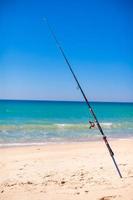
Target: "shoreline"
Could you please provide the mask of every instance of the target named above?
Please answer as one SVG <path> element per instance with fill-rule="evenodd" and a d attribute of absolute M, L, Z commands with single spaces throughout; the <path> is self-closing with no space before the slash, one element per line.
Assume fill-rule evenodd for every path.
<path fill-rule="evenodd" d="M 18 143 L 20 142 L 12 143 L 0 143 L 0 149 L 3 148 L 14 148 L 19 147 L 17 148 L 22 147 L 37 147 L 41 146 L 40 147 L 52 145 L 61 145 L 74 144 L 78 143 L 76 144 L 89 143 L 97 142 L 101 142 L 105 143 L 104 142 L 102 138 L 102 136 L 96 139 L 92 138 L 94 139 L 89 140 L 89 137 L 87 141 L 87 139 L 79 140 L 69 140 L 55 141 L 37 142 L 26 142 Z M 108 137 L 107 135 L 107 139 L 109 142 L 114 141 L 128 141 L 132 140 L 133 142 L 133 137 L 118 137 L 112 138 L 114 137 Z"/>
<path fill-rule="evenodd" d="M 30 146 L 7 148 L 0 148 L 0 172 L 1 176 L 0 183 L 0 194 L 2 200 L 12 200 L 21 200 L 25 199 L 30 200 L 30 199 L 35 200 L 37 199 L 42 200 L 57 200 L 55 199 L 64 200 L 82 200 L 86 199 L 97 200 L 132 200 L 133 194 L 133 153 L 133 140 L 130 139 L 126 140 L 108 140 L 113 150 L 119 167 L 124 178 L 120 179 L 110 157 L 109 153 L 103 141 L 73 143 L 61 144 L 54 144 L 42 146 Z"/>

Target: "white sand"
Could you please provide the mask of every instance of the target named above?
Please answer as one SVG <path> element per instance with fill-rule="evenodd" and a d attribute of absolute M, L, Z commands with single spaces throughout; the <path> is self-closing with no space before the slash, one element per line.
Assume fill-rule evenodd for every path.
<path fill-rule="evenodd" d="M 113 199 L 124 200 L 133 200 L 133 140 L 118 140 L 114 141 L 109 141 L 113 149 L 124 179 L 120 179 L 115 168 L 107 150 L 103 142 L 99 142 L 77 143 L 52 145 L 28 147 L 0 148 L 0 200 L 99 200 L 109 200 Z"/>

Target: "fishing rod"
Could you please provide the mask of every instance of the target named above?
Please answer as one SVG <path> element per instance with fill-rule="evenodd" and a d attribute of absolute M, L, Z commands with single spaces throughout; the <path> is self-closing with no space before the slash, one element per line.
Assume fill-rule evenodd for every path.
<path fill-rule="evenodd" d="M 81 92 L 88 107 L 90 112 L 93 117 L 96 124 L 102 136 L 103 140 L 104 141 L 107 148 L 112 159 L 118 173 L 120 177 L 121 179 L 122 177 L 122 176 L 118 166 L 114 157 L 114 153 L 108 141 L 106 136 L 103 131 L 101 126 L 96 116 L 96 115 L 93 110 L 83 90 L 75 74 L 69 61 L 68 60 L 68 59 L 65 54 L 63 49 L 60 44 L 53 30 L 48 22 L 46 18 L 42 19 L 45 21 L 53 38 L 54 39 L 56 44 L 64 58 L 73 76 L 73 77 L 75 80 Z"/>

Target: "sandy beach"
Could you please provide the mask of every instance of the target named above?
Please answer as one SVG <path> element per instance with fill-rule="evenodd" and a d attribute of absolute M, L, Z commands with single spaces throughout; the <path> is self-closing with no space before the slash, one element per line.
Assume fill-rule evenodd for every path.
<path fill-rule="evenodd" d="M 63 144 L 50 144 L 42 146 L 25 147 L 1 148 L 0 153 L 0 200 L 45 200 L 83 200 L 87 199 L 96 200 L 109 200 L 113 199 L 124 200 L 133 200 L 133 139 L 127 140 L 111 140 L 110 143 L 115 153 L 115 156 L 123 176 L 124 178 L 120 179 L 113 164 L 108 152 L 103 142 L 102 141 L 96 142 L 90 142 Z"/>

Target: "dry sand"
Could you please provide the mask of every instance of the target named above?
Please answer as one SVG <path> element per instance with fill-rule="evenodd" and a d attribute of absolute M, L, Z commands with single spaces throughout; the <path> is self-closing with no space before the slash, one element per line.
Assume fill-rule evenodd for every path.
<path fill-rule="evenodd" d="M 111 199 L 120 200 L 133 200 L 133 140 L 121 140 L 109 141 L 114 151 L 124 179 L 120 179 L 105 146 L 103 142 L 74 143 L 68 144 L 55 144 L 43 146 L 25 147 L 1 148 L 0 151 L 0 200 L 113 200 Z"/>

